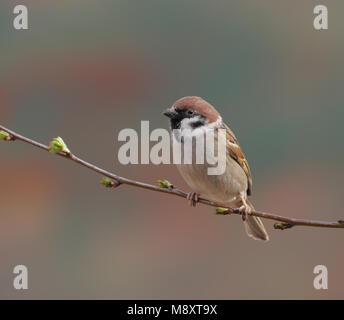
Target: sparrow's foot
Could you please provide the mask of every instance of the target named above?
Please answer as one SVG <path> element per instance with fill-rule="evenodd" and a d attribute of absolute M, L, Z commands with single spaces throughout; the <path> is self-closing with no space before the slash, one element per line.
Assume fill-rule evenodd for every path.
<path fill-rule="evenodd" d="M 188 201 L 190 205 L 191 206 L 195 207 L 199 199 L 198 200 L 199 195 L 195 192 L 189 192 L 186 198 Z"/>
<path fill-rule="evenodd" d="M 252 209 L 246 202 L 240 207 L 239 208 L 240 213 L 241 211 L 242 216 L 242 220 L 245 221 L 247 220 L 248 215 L 250 215 L 252 211 Z"/>

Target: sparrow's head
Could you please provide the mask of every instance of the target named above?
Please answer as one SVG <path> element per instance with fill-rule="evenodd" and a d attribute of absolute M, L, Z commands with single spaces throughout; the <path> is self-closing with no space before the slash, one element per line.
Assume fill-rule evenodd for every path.
<path fill-rule="evenodd" d="M 219 114 L 211 104 L 199 97 L 195 96 L 187 96 L 189 97 L 184 97 L 178 100 L 173 104 L 171 108 L 167 109 L 163 114 L 170 118 L 171 128 L 174 129 L 192 129 L 200 128 L 205 126 L 209 127 L 214 126 L 220 122 L 221 122 L 221 118 Z"/>

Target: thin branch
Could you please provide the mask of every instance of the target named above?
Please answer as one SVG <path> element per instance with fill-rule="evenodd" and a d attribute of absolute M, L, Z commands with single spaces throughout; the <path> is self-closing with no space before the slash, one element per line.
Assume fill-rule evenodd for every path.
<path fill-rule="evenodd" d="M 115 183 L 111 183 L 108 187 L 116 187 L 121 184 L 125 184 L 141 188 L 185 198 L 187 197 L 187 193 L 172 186 L 166 187 L 161 187 L 125 178 L 105 170 L 83 160 L 71 153 L 59 152 L 58 155 L 64 158 L 68 159 L 81 165 L 102 175 L 115 181 Z M 311 220 L 291 218 L 269 213 L 258 211 L 252 211 L 251 215 L 266 219 L 279 221 L 273 225 L 277 229 L 284 230 L 296 226 L 305 226 L 331 228 L 344 228 L 344 220 L 340 220 L 332 222 L 326 221 Z M 49 152 L 49 147 L 19 134 L 0 125 L 0 129 L 9 134 L 4 140 L 11 141 L 19 140 Z M 233 208 L 221 202 L 210 201 L 210 200 L 203 198 L 199 198 L 198 202 L 209 206 L 225 208 L 226 210 L 218 213 L 224 215 L 233 214 L 242 215 L 238 208 Z"/>

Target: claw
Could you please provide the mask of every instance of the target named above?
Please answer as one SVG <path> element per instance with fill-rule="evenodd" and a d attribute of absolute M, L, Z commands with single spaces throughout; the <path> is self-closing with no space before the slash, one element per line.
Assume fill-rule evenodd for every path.
<path fill-rule="evenodd" d="M 188 201 L 190 205 L 191 206 L 195 207 L 198 201 L 198 197 L 199 195 L 195 192 L 189 192 L 186 198 Z"/>
<path fill-rule="evenodd" d="M 248 215 L 250 215 L 252 211 L 251 207 L 246 203 L 245 203 L 240 207 L 239 208 L 240 213 L 241 211 L 242 216 L 242 220 L 245 221 L 247 220 Z"/>

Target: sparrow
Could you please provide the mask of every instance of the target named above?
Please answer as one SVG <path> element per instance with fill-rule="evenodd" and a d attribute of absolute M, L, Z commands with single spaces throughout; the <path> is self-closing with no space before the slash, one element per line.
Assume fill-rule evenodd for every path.
<path fill-rule="evenodd" d="M 201 164 L 196 164 L 193 156 L 191 164 L 180 163 L 176 165 L 183 178 L 193 191 L 188 194 L 187 198 L 192 206 L 196 205 L 199 197 L 203 197 L 211 201 L 222 202 L 232 207 L 239 208 L 243 218 L 245 229 L 249 237 L 258 240 L 268 241 L 269 237 L 261 220 L 257 217 L 250 215 L 254 207 L 248 198 L 252 193 L 252 178 L 250 169 L 248 163 L 236 137 L 230 128 L 223 122 L 222 118 L 216 109 L 209 103 L 200 97 L 194 96 L 187 96 L 178 100 L 168 109 L 163 114 L 170 119 L 170 127 L 172 134 L 173 143 L 179 144 L 183 145 L 184 141 L 177 132 L 185 129 L 191 134 L 196 130 L 214 130 L 214 145 L 217 145 L 217 140 L 219 129 L 224 129 L 226 134 L 225 142 L 226 144 L 226 165 L 224 173 L 217 175 L 209 175 L 207 170 L 209 166 L 207 163 Z"/>

